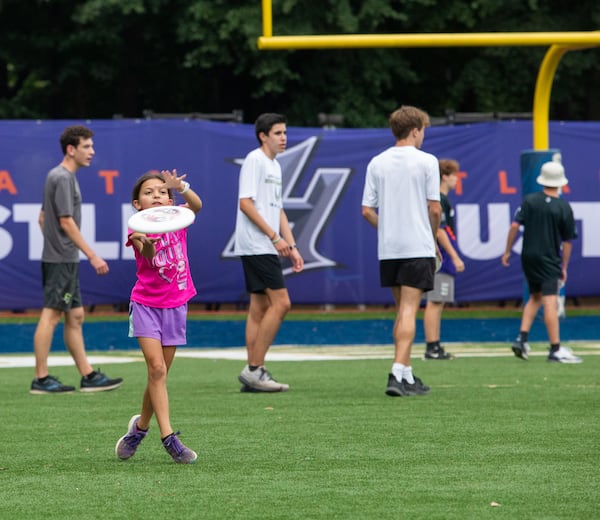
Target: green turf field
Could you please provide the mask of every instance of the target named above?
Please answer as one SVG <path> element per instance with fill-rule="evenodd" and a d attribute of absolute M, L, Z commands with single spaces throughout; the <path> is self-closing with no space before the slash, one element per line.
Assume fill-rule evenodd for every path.
<path fill-rule="evenodd" d="M 195 466 L 174 465 L 160 444 L 156 423 L 132 460 L 118 461 L 114 454 L 115 441 L 125 432 L 130 415 L 137 413 L 146 375 L 144 362 L 106 366 L 109 375 L 125 377 L 125 384 L 116 391 L 91 395 L 29 396 L 32 368 L 0 368 L 2 383 L 0 470 L 0 518 L 99 519 L 163 518 L 252 519 L 596 519 L 600 510 L 600 379 L 600 356 L 576 348 L 585 358 L 582 365 L 556 365 L 545 362 L 540 344 L 537 354 L 526 363 L 511 356 L 469 357 L 469 346 L 452 362 L 414 361 L 415 372 L 433 387 L 429 397 L 391 398 L 383 394 L 391 359 L 270 362 L 269 367 L 277 378 L 292 385 L 286 394 L 241 394 L 236 378 L 244 362 L 208 359 L 177 358 L 169 380 L 172 422 L 182 433 L 181 440 L 200 454 Z M 50 371 L 69 385 L 77 381 L 74 367 L 55 367 Z M 488 348 L 495 347 L 478 345 L 473 352 Z"/>

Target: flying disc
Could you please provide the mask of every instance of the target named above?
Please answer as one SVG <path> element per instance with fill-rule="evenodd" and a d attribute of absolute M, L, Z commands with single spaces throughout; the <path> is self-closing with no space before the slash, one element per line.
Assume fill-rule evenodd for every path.
<path fill-rule="evenodd" d="M 440 271 L 442 265 L 442 261 L 439 256 L 436 255 L 435 258 L 435 271 L 436 273 Z"/>
<path fill-rule="evenodd" d="M 195 213 L 187 207 L 179 206 L 156 206 L 138 212 L 134 214 L 129 218 L 128 223 L 129 228 L 135 231 L 143 233 L 155 233 L 157 234 L 176 231 L 187 227 L 195 221 Z"/>

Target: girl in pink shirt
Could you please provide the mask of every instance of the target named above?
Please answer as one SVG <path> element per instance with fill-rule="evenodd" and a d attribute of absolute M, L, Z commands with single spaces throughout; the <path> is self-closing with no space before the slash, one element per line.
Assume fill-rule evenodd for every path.
<path fill-rule="evenodd" d="M 167 375 L 174 358 L 177 345 L 186 344 L 187 303 L 196 293 L 190 272 L 187 251 L 187 229 L 161 234 L 147 234 L 129 231 L 127 245 L 134 248 L 137 271 L 137 280 L 131 294 L 129 336 L 137 338 L 147 364 L 148 378 L 143 397 L 141 412 L 130 419 L 127 433 L 118 440 L 115 449 L 116 455 L 121 459 L 127 459 L 134 455 L 139 445 L 147 433 L 152 415 L 156 416 L 163 445 L 175 462 L 187 464 L 195 462 L 197 454 L 182 444 L 170 423 L 169 406 L 167 387 Z M 178 176 L 176 171 L 164 170 L 160 173 L 147 173 L 138 179 L 132 191 L 132 204 L 138 211 L 155 206 L 173 205 L 173 190 L 177 190 L 185 201 L 185 206 L 196 213 L 202 208 L 202 201 L 185 180 L 186 174 Z"/>

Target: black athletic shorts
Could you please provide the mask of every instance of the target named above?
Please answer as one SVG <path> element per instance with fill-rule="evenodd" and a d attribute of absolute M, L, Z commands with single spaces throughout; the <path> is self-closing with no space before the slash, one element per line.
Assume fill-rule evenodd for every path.
<path fill-rule="evenodd" d="M 244 271 L 247 292 L 264 294 L 266 288 L 274 290 L 286 288 L 281 263 L 277 255 L 265 254 L 263 255 L 242 256 L 241 258 Z"/>
<path fill-rule="evenodd" d="M 421 289 L 425 292 L 432 290 L 434 288 L 435 258 L 416 258 L 414 259 L 402 259 L 380 260 L 380 281 L 382 287 L 407 286 Z"/>
<path fill-rule="evenodd" d="M 82 301 L 79 280 L 79 263 L 50 263 L 42 262 L 41 266 L 42 270 L 42 281 L 44 293 L 44 307 L 67 312 L 74 308 L 82 307 Z"/>
<path fill-rule="evenodd" d="M 560 287 L 560 280 L 556 279 L 552 279 L 541 282 L 527 280 L 529 290 L 529 294 L 540 293 L 544 296 L 557 295 L 559 291 Z"/>

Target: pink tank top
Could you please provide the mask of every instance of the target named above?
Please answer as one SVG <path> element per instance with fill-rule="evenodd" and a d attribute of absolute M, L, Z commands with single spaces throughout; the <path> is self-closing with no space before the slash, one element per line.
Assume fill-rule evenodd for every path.
<path fill-rule="evenodd" d="M 159 235 L 147 234 L 151 237 L 161 237 L 156 243 L 156 255 L 151 259 L 144 258 L 134 246 L 137 271 L 137 280 L 132 290 L 131 300 L 146 306 L 158 308 L 173 308 L 178 307 L 186 303 L 197 294 L 190 272 L 187 251 L 187 228 L 179 231 L 165 233 Z M 128 240 L 125 246 L 133 246 L 132 241 Z"/>

